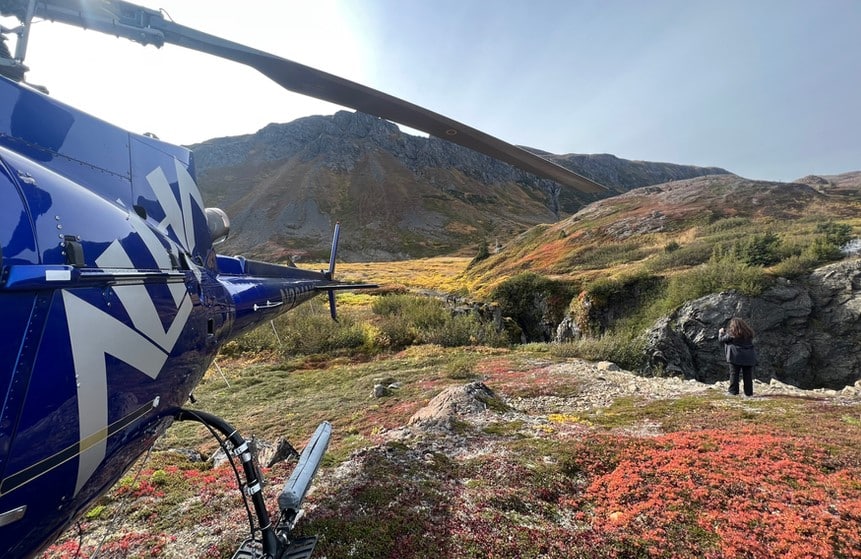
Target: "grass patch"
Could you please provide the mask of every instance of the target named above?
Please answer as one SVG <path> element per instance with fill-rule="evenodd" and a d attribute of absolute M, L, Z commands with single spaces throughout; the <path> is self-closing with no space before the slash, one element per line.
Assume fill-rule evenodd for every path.
<path fill-rule="evenodd" d="M 627 370 L 638 370 L 646 364 L 646 356 L 644 348 L 645 340 L 632 330 L 620 328 L 596 338 L 583 338 L 570 342 L 549 345 L 549 352 L 552 356 L 560 358 L 578 358 L 591 361 L 610 361 Z"/>

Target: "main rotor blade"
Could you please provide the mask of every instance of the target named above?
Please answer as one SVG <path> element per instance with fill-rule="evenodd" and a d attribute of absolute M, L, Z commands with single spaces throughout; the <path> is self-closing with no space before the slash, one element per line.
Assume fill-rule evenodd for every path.
<path fill-rule="evenodd" d="M 119 0 L 35 0 L 34 16 L 124 37 L 142 44 L 153 44 L 158 47 L 170 43 L 235 61 L 253 67 L 286 89 L 351 108 L 405 125 L 485 154 L 524 170 L 587 193 L 603 193 L 609 191 L 605 187 L 530 152 L 439 114 L 382 92 L 283 58 L 186 27 L 164 19 L 160 12 Z"/>
<path fill-rule="evenodd" d="M 586 193 L 604 193 L 608 190 L 603 186 L 539 156 L 442 115 L 382 92 L 301 64 L 183 27 L 183 33 L 165 33 L 165 41 L 239 62 L 253 67 L 286 89 L 351 108 L 411 127 L 474 150 L 535 174 Z"/>

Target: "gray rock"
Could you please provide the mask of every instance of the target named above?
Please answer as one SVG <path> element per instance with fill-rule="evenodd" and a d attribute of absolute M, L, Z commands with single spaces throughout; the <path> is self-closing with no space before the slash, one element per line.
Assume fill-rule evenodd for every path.
<path fill-rule="evenodd" d="M 375 398 L 382 398 L 387 396 L 391 394 L 391 392 L 388 387 L 382 384 L 375 384 L 373 388 L 372 397 Z"/>
<path fill-rule="evenodd" d="M 805 389 L 824 388 L 838 390 L 857 382 L 861 375 L 861 354 L 857 349 L 861 343 L 861 260 L 851 260 L 825 266 L 815 271 L 801 281 L 780 280 L 757 297 L 749 297 L 733 291 L 709 295 L 685 304 L 671 315 L 656 322 L 646 334 L 646 345 L 650 363 L 648 373 L 672 371 L 703 382 L 715 382 L 726 378 L 726 367 L 722 346 L 717 340 L 717 332 L 733 315 L 745 319 L 757 333 L 755 341 L 759 357 L 759 365 L 755 370 L 754 377 L 765 382 L 772 379 Z"/>
<path fill-rule="evenodd" d="M 575 320 L 568 314 L 557 327 L 555 336 L 553 341 L 556 343 L 563 343 L 573 341 L 579 339 L 581 336 L 581 331 Z"/>
<path fill-rule="evenodd" d="M 299 459 L 299 453 L 285 437 L 279 437 L 274 444 L 269 443 L 256 439 L 252 439 L 256 444 L 254 450 L 255 450 L 258 464 L 264 465 L 267 467 L 271 467 L 275 464 L 292 458 Z"/>

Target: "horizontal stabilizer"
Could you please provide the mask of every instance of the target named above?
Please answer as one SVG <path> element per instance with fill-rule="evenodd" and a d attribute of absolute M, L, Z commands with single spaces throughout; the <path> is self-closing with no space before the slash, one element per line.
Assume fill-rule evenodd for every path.
<path fill-rule="evenodd" d="M 369 289 L 374 289 L 380 286 L 376 284 L 351 284 L 345 283 L 343 284 L 320 285 L 315 287 L 315 291 L 323 291 L 346 290 Z"/>

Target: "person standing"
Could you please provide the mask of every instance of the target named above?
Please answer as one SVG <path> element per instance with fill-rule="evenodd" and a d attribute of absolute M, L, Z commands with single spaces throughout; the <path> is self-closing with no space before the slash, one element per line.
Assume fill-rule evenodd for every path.
<path fill-rule="evenodd" d="M 753 396 L 753 369 L 757 362 L 757 356 L 753 343 L 754 333 L 750 326 L 743 320 L 739 318 L 732 318 L 729 323 L 727 329 L 720 328 L 718 334 L 718 340 L 725 345 L 726 360 L 729 364 L 730 378 L 729 393 L 736 396 L 739 392 L 739 375 L 743 377 L 743 389 L 746 396 Z"/>

